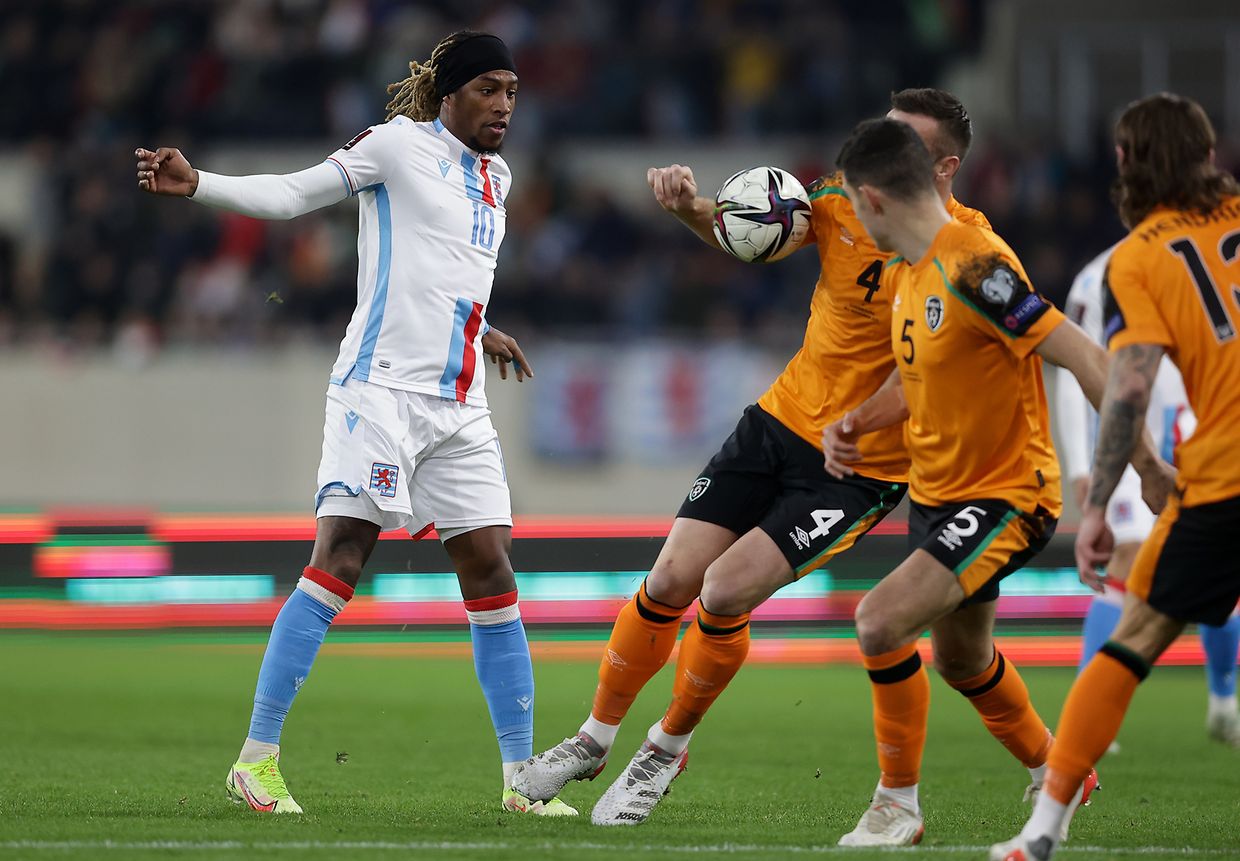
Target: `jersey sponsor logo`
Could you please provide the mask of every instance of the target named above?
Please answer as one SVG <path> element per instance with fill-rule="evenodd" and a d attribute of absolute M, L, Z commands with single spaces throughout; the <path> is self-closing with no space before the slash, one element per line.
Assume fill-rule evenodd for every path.
<path fill-rule="evenodd" d="M 438 159 L 438 164 L 441 175 L 446 178 L 452 166 L 450 161 L 442 158 Z"/>
<path fill-rule="evenodd" d="M 384 497 L 392 498 L 396 496 L 397 481 L 400 469 L 394 465 L 379 463 L 373 463 L 372 468 L 369 488 Z"/>
<path fill-rule="evenodd" d="M 932 332 L 937 331 L 943 320 L 943 313 L 944 307 L 941 298 L 936 295 L 930 295 L 925 302 L 925 318 L 928 326 Z"/>
<path fill-rule="evenodd" d="M 343 151 L 347 151 L 351 149 L 366 137 L 372 133 L 372 129 L 366 129 L 356 136 L 341 148 Z"/>
<path fill-rule="evenodd" d="M 1017 331 L 1027 320 L 1030 324 L 1045 311 L 1046 304 L 1038 294 L 1034 293 L 1028 296 L 1010 313 L 1004 317 L 1004 326 L 1010 330 Z"/>
<path fill-rule="evenodd" d="M 694 483 L 688 495 L 688 501 L 693 502 L 701 498 L 708 489 L 712 480 L 708 477 L 700 477 Z"/>

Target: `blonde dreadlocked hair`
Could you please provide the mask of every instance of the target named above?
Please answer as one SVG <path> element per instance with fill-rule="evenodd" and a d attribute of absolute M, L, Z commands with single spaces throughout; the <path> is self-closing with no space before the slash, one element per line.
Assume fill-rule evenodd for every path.
<path fill-rule="evenodd" d="M 394 94 L 386 107 L 388 113 L 385 120 L 390 120 L 397 116 L 404 116 L 416 122 L 429 122 L 438 117 L 440 106 L 435 94 L 435 77 L 441 58 L 460 42 L 482 34 L 472 30 L 461 30 L 447 36 L 436 45 L 429 60 L 424 63 L 413 61 L 409 62 L 410 76 L 404 80 L 390 84 L 387 88 L 388 94 Z"/>

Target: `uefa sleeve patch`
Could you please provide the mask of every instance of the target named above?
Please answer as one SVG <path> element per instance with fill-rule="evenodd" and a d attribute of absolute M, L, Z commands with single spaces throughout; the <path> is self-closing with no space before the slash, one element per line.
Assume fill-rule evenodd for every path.
<path fill-rule="evenodd" d="M 1016 270 L 998 254 L 973 260 L 958 273 L 956 282 L 963 293 L 980 312 L 1008 334 L 1019 337 L 1025 334 L 1050 308 L 1051 304 L 1027 284 Z"/>
<path fill-rule="evenodd" d="M 394 465 L 379 463 L 373 463 L 372 468 L 369 489 L 378 492 L 380 496 L 392 498 L 396 496 L 397 483 L 399 468 Z"/>

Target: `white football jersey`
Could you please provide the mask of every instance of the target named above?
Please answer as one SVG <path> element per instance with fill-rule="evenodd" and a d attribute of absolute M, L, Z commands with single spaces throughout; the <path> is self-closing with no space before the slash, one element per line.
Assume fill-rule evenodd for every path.
<path fill-rule="evenodd" d="M 1196 421 L 1189 407 L 1182 379 L 1176 367 L 1168 358 L 1163 357 L 1151 391 L 1146 420 L 1160 455 L 1169 462 L 1174 461 L 1174 448 L 1191 434 Z M 1101 344 L 1104 340 L 1104 284 L 1106 270 L 1113 248 L 1099 255 L 1080 272 L 1074 281 L 1065 303 L 1065 314 L 1080 326 L 1092 339 Z M 1088 405 L 1070 373 L 1060 372 L 1058 384 L 1071 387 L 1071 395 L 1080 401 L 1080 409 L 1062 409 L 1065 400 L 1058 399 L 1060 407 L 1060 430 L 1065 442 L 1065 472 L 1071 477 L 1087 474 L 1097 430 L 1097 415 Z"/>
<path fill-rule="evenodd" d="M 329 157 L 351 195 L 359 196 L 358 304 L 344 336 L 331 379 L 338 385 L 350 378 L 482 406 L 486 405 L 481 338 L 488 328 L 485 319 L 499 248 L 505 233 L 505 199 L 509 190 L 510 170 L 499 155 L 483 155 L 461 143 L 438 121 L 419 123 L 400 117 L 367 129 Z"/>

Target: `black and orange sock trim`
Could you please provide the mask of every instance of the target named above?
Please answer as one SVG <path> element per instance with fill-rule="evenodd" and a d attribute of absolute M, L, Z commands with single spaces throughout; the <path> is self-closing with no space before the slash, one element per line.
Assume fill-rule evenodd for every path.
<path fill-rule="evenodd" d="M 744 629 L 749 623 L 750 613 L 730 616 L 711 613 L 705 607 L 700 606 L 697 618 L 697 624 L 702 633 L 711 636 L 726 636 L 737 633 Z"/>
<path fill-rule="evenodd" d="M 1126 647 L 1108 640 L 1099 651 L 1118 662 L 1135 675 L 1139 683 L 1144 680 L 1150 674 L 1151 666 L 1146 660 Z"/>
<path fill-rule="evenodd" d="M 1006 661 L 1003 655 L 996 650 L 990 667 L 983 673 L 990 673 L 989 677 L 975 686 L 968 688 L 960 688 L 950 682 L 965 698 L 974 698 L 984 695 L 996 687 L 1004 677 L 1006 666 Z"/>
<path fill-rule="evenodd" d="M 649 596 L 645 580 L 634 597 L 634 603 L 639 614 L 648 621 L 658 624 L 665 624 L 679 620 L 688 607 L 676 608 L 656 601 Z"/>
<path fill-rule="evenodd" d="M 867 669 L 871 681 L 876 684 L 886 685 L 899 683 L 908 679 L 915 675 L 922 668 L 922 660 L 915 648 L 910 655 L 892 666 L 880 669 Z"/>

